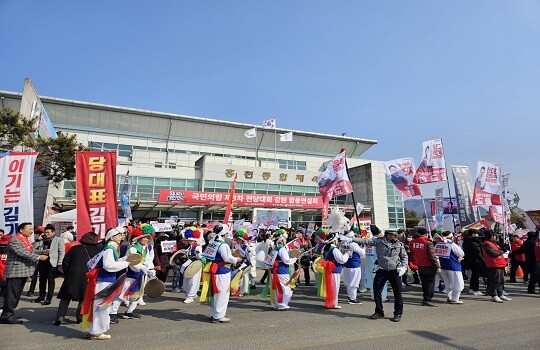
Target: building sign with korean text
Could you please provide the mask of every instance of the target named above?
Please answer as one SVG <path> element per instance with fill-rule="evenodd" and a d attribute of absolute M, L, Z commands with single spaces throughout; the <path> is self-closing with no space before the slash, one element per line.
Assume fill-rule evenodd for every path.
<path fill-rule="evenodd" d="M 322 197 L 312 196 L 289 196 L 277 195 L 255 194 L 244 194 L 238 193 L 234 195 L 233 202 L 236 207 L 241 206 L 268 207 L 295 208 L 314 208 L 318 209 L 323 207 Z M 175 190 L 161 190 L 159 196 L 158 202 L 163 203 L 193 204 L 208 205 L 227 205 L 230 193 L 193 191 Z"/>

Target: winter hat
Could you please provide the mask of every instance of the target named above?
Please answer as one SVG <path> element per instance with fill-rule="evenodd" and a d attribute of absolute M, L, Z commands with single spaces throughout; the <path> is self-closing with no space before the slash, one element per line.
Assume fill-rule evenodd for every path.
<path fill-rule="evenodd" d="M 236 239 L 240 239 L 244 241 L 247 241 L 249 238 L 247 230 L 244 228 L 239 228 L 235 233 L 233 237 Z"/>
<path fill-rule="evenodd" d="M 213 231 L 217 236 L 221 236 L 221 237 L 227 234 L 229 230 L 228 226 L 221 223 L 220 223 L 214 227 Z"/>
<path fill-rule="evenodd" d="M 190 227 L 184 231 L 184 237 L 191 241 L 199 241 L 200 237 L 200 232 L 197 228 L 193 227 Z"/>
<path fill-rule="evenodd" d="M 418 229 L 416 230 L 419 235 L 427 235 L 428 233 L 427 229 L 423 227 L 418 227 L 420 228 L 416 228 Z"/>
<path fill-rule="evenodd" d="M 72 233 L 68 231 L 66 231 L 59 236 L 63 239 L 64 239 L 65 243 L 70 242 L 74 240 L 74 237 Z"/>
<path fill-rule="evenodd" d="M 105 237 L 105 241 L 107 241 L 111 239 L 114 236 L 125 233 L 125 231 L 123 227 L 121 226 L 117 226 L 119 227 L 113 228 L 108 230 Z"/>

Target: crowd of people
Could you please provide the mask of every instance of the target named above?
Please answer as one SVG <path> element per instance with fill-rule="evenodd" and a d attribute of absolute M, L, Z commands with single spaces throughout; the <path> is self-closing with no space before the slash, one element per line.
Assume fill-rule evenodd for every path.
<path fill-rule="evenodd" d="M 227 310 L 230 297 L 258 294 L 267 299 L 272 310 L 289 311 L 295 288 L 303 277 L 305 286 L 313 286 L 311 276 L 315 276 L 317 295 L 326 309 L 339 309 L 340 286 L 344 284 L 348 304 L 362 304 L 357 294 L 369 291 L 376 307 L 370 319 L 382 319 L 389 286 L 394 296 L 393 322 L 399 322 L 403 314 L 402 288 L 416 282 L 422 286 L 422 306 L 439 307 L 435 295 L 436 289 L 446 295 L 446 303 L 453 305 L 464 304 L 460 297 L 468 280 L 470 294 L 480 296 L 487 294 L 491 301 L 500 303 L 511 300 L 504 289 L 505 283 L 517 283 L 516 270 L 521 267 L 529 294 L 537 294 L 536 288 L 540 283 L 540 239 L 537 232 L 529 232 L 525 241 L 514 235 L 507 247 L 492 230 L 430 231 L 420 227 L 414 230 L 380 230 L 376 225 L 355 227 L 345 226 L 337 230 L 309 229 L 301 224 L 297 228 L 259 227 L 238 227 L 231 231 L 227 225 L 218 223 L 211 227 L 194 223 L 170 232 L 156 232 L 148 223 L 108 229 L 103 241 L 91 231 L 77 238 L 72 226 L 58 236 L 53 225 L 33 227 L 32 223 L 21 223 L 16 235 L 8 236 L 0 229 L 0 293 L 2 305 L 1 323 L 18 324 L 24 322 L 15 316 L 15 311 L 26 284 L 29 279 L 28 297 L 33 295 L 38 284 L 39 296 L 31 302 L 49 306 L 53 297 L 56 276 L 65 277 L 57 295 L 60 300 L 54 324 L 58 326 L 64 322 L 71 301 L 77 301 L 76 318 L 84 329 L 84 337 L 99 340 L 109 339 L 109 325 L 118 323 L 120 318 L 137 319 L 142 316 L 135 309 L 144 303 L 145 286 L 156 278 L 165 284 L 172 268 L 171 292 L 184 292 L 186 305 L 195 301 L 208 304 L 210 320 L 215 323 L 228 323 Z M 162 243 L 175 241 L 176 250 L 165 249 Z M 510 263 L 509 280 L 505 281 L 508 259 Z M 118 312 L 123 303 L 127 310 L 119 317 Z M 262 274 L 257 287 L 257 274 Z"/>

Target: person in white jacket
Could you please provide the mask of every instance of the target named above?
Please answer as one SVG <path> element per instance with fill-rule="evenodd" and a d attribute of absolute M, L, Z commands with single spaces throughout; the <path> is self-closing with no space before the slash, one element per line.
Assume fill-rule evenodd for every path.
<path fill-rule="evenodd" d="M 271 298 L 271 306 L 276 310 L 286 310 L 290 308 L 288 304 L 292 298 L 293 292 L 289 284 L 290 279 L 289 270 L 289 266 L 293 264 L 297 261 L 297 258 L 291 258 L 289 255 L 289 250 L 286 245 L 287 239 L 287 235 L 286 231 L 282 229 L 278 229 L 274 234 L 275 249 L 269 253 L 276 256 L 270 273 L 272 273 L 272 281 L 271 292 L 275 294 Z"/>
<path fill-rule="evenodd" d="M 440 262 L 441 270 L 440 274 L 445 283 L 447 294 L 447 302 L 450 304 L 463 304 L 463 301 L 459 300 L 462 291 L 464 287 L 464 282 L 460 263 L 464 256 L 463 250 L 452 240 L 453 236 L 449 230 L 442 233 L 443 237 L 437 235 L 435 238 L 435 255 L 438 256 Z"/>
<path fill-rule="evenodd" d="M 126 256 L 133 254 L 140 254 L 143 258 L 141 263 L 129 267 L 126 273 L 126 277 L 122 291 L 118 299 L 113 302 L 110 315 L 112 324 L 118 323 L 117 312 L 122 301 L 127 303 L 128 308 L 122 317 L 125 319 L 139 319 L 141 315 L 134 312 L 142 297 L 147 277 L 155 277 L 155 272 L 153 262 L 153 256 L 152 252 L 153 248 L 150 244 L 150 234 L 144 234 L 133 238 L 134 244 L 129 247 Z"/>
<path fill-rule="evenodd" d="M 102 305 L 108 297 L 98 294 L 114 284 L 117 278 L 116 273 L 129 267 L 129 263 L 119 258 L 118 248 L 125 232 L 122 227 L 117 227 L 109 230 L 105 237 L 106 245 L 102 251 L 89 261 L 89 265 L 92 269 L 89 273 L 89 280 L 81 312 L 83 319 L 82 325 L 85 329 L 83 336 L 87 338 L 98 340 L 104 340 L 112 337 L 108 334 L 104 333 L 110 329 L 110 312 L 111 306 Z"/>
<path fill-rule="evenodd" d="M 187 249 L 186 253 L 188 257 L 191 261 L 200 260 L 202 257 L 202 248 L 200 244 L 199 245 L 201 233 L 197 230 L 186 229 L 184 233 L 185 236 L 190 243 L 190 245 Z M 183 302 L 187 304 L 192 303 L 197 296 L 197 293 L 199 289 L 201 278 L 202 270 L 200 270 L 191 277 L 184 276 L 183 280 L 182 289 L 186 294 L 186 298 Z"/>
<path fill-rule="evenodd" d="M 343 264 L 346 263 L 349 258 L 350 251 L 348 247 L 342 252 L 337 248 L 338 244 L 338 239 L 337 234 L 330 232 L 325 242 L 327 244 L 323 247 L 322 256 L 325 261 L 326 267 L 325 274 L 321 277 L 326 279 L 328 274 L 331 274 L 332 282 L 333 286 L 326 286 L 325 308 L 329 309 L 341 309 L 341 307 L 338 303 L 341 273 L 343 269 Z"/>
<path fill-rule="evenodd" d="M 362 271 L 361 262 L 362 259 L 365 255 L 365 251 L 356 242 L 352 242 L 347 246 L 350 251 L 349 259 L 345 263 L 343 267 L 343 282 L 347 289 L 348 300 L 349 304 L 362 304 L 362 302 L 357 300 L 357 293 L 359 286 L 361 278 L 361 269 Z M 345 236 L 351 238 L 356 237 L 354 233 L 351 229 Z M 343 245 L 343 249 L 345 249 L 346 245 Z"/>

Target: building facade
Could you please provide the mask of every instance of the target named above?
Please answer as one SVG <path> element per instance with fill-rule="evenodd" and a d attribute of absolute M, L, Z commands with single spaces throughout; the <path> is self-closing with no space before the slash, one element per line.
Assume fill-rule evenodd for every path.
<path fill-rule="evenodd" d="M 57 131 L 76 135 L 78 141 L 93 150 L 112 150 L 118 152 L 117 183 L 119 192 L 128 171 L 132 188 L 131 205 L 134 218 L 149 219 L 168 219 L 174 215 L 185 221 L 195 220 L 202 221 L 223 219 L 226 206 L 221 199 L 228 193 L 235 175 L 237 200 L 233 212 L 233 218 L 250 220 L 253 208 L 290 208 L 292 223 L 321 222 L 322 207 L 317 185 L 317 177 L 327 164 L 341 149 L 345 149 L 356 202 L 361 202 L 366 207 L 361 217 L 370 219 L 382 228 L 404 227 L 403 199 L 388 179 L 380 162 L 361 159 L 361 155 L 378 141 L 346 136 L 341 136 L 278 128 L 269 129 L 253 125 L 218 120 L 46 97 L 40 98 Z M 57 189 L 50 185 L 44 206 L 66 210 L 75 208 L 75 180 L 67 180 Z M 0 90 L 3 106 L 19 110 L 21 94 Z M 334 198 L 330 204 L 345 207 L 350 213 L 353 204 L 352 195 Z M 189 195 L 189 200 L 177 201 L 164 200 L 170 194 Z M 293 131 L 293 142 L 281 142 L 278 135 Z M 245 138 L 245 131 L 257 127 L 257 137 Z M 43 208 L 36 208 L 36 219 L 39 223 L 39 213 Z"/>

